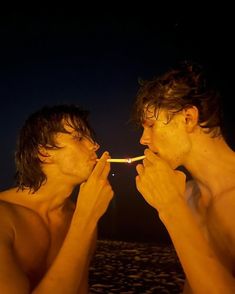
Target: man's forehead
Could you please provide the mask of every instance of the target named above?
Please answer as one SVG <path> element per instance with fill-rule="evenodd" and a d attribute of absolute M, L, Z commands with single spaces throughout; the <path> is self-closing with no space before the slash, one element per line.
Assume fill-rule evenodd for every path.
<path fill-rule="evenodd" d="M 68 136 L 80 134 L 82 135 L 82 132 L 78 132 L 80 131 L 71 126 L 67 124 L 64 124 L 63 127 L 65 131 L 60 131 L 55 134 L 55 138 L 57 139 L 61 139 L 69 137 Z"/>
<path fill-rule="evenodd" d="M 147 120 L 156 118 L 156 113 L 157 111 L 155 107 L 154 106 L 150 106 L 146 105 L 143 110 L 143 113 L 142 120 L 145 121 Z"/>
<path fill-rule="evenodd" d="M 77 125 L 76 123 L 75 126 L 72 122 L 68 121 L 63 123 L 63 127 L 65 131 L 71 134 L 79 134 L 83 136 L 92 137 L 92 133 L 88 126 L 84 123 L 82 121 Z"/>
<path fill-rule="evenodd" d="M 62 124 L 64 129 L 69 132 L 79 131 L 83 132 L 83 131 L 87 130 L 87 126 L 86 125 L 84 121 L 83 123 L 83 121 L 79 119 L 75 121 L 73 121 L 73 120 L 69 118 L 67 119 L 62 120 Z"/>
<path fill-rule="evenodd" d="M 64 122 L 63 125 L 64 128 L 67 132 L 72 133 L 76 131 L 77 131 L 75 127 L 70 123 L 66 122 Z"/>
<path fill-rule="evenodd" d="M 60 138 L 64 138 L 65 135 L 67 138 L 67 135 L 74 134 L 82 133 L 82 131 L 79 131 L 76 127 L 71 124 L 67 122 L 62 122 L 62 127 L 60 131 L 56 132 L 55 137 L 55 138 L 59 139 Z"/>
<path fill-rule="evenodd" d="M 161 120 L 164 120 L 168 115 L 168 110 L 163 108 L 159 108 L 153 105 L 149 106 L 148 105 L 144 107 L 142 115 L 142 123 L 143 125 L 149 122 Z"/>

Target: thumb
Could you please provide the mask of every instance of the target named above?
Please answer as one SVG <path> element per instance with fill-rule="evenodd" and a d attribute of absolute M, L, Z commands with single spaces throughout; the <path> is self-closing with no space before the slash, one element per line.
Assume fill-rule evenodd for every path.
<path fill-rule="evenodd" d="M 184 194 L 185 190 L 186 182 L 186 176 L 184 172 L 176 170 L 175 172 L 176 176 L 176 181 L 178 185 L 179 189 L 180 187 L 180 192 Z"/>
<path fill-rule="evenodd" d="M 80 184 L 80 186 L 79 190 L 81 191 L 84 187 L 86 183 L 87 182 L 84 182 Z"/>
<path fill-rule="evenodd" d="M 184 181 L 186 180 L 186 176 L 184 172 L 177 170 L 176 169 L 175 174 L 176 174 L 178 179 Z"/>

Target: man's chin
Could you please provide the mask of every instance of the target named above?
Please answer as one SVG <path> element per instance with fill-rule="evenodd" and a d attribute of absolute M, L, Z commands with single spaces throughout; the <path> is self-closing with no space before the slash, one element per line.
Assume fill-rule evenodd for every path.
<path fill-rule="evenodd" d="M 179 165 L 174 160 L 167 158 L 166 159 L 163 155 L 162 157 L 159 153 L 156 153 L 159 157 L 160 158 L 164 161 L 168 163 L 167 164 L 173 169 L 176 169 Z"/>
<path fill-rule="evenodd" d="M 89 178 L 93 171 L 95 167 L 95 165 L 93 166 L 91 166 L 88 171 L 87 174 L 86 180 Z"/>
<path fill-rule="evenodd" d="M 77 185 L 78 183 L 79 185 L 87 181 L 89 178 L 91 174 L 93 169 L 91 170 L 88 172 L 87 171 L 87 175 L 83 175 L 85 176 L 79 178 L 78 181 Z"/>
<path fill-rule="evenodd" d="M 180 165 L 178 163 L 171 160 L 172 161 L 169 160 L 167 161 L 169 165 L 173 170 L 177 169 Z"/>

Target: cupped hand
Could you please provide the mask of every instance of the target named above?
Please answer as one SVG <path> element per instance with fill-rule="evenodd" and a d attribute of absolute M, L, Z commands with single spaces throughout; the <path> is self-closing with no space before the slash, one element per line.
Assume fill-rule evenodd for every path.
<path fill-rule="evenodd" d="M 110 163 L 106 160 L 111 157 L 109 156 L 108 152 L 104 152 L 100 159 L 97 163 L 91 174 L 86 182 L 81 184 L 77 202 L 76 209 L 80 215 L 97 220 L 104 214 L 114 194 L 111 186 L 108 180 L 108 176 L 110 171 Z"/>
<path fill-rule="evenodd" d="M 143 160 L 143 164 L 138 164 L 136 168 L 138 174 L 136 177 L 136 185 L 138 190 L 149 204 L 159 211 L 166 209 L 169 205 L 183 197 L 185 189 L 186 175 L 182 172 L 177 170 L 173 170 L 168 163 L 155 154 L 149 149 L 145 149 L 145 159 Z"/>

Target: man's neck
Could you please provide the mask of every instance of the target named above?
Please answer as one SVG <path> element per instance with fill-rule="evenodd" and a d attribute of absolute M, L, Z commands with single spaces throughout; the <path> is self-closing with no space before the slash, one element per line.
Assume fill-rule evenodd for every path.
<path fill-rule="evenodd" d="M 67 204 L 70 196 L 74 188 L 74 186 L 63 183 L 64 184 L 53 183 L 48 181 L 41 186 L 39 190 L 34 193 L 29 192 L 27 189 L 22 192 L 18 192 L 23 194 L 24 199 L 21 203 L 29 208 L 34 210 L 41 215 L 48 215 L 56 212 L 60 213 Z"/>

